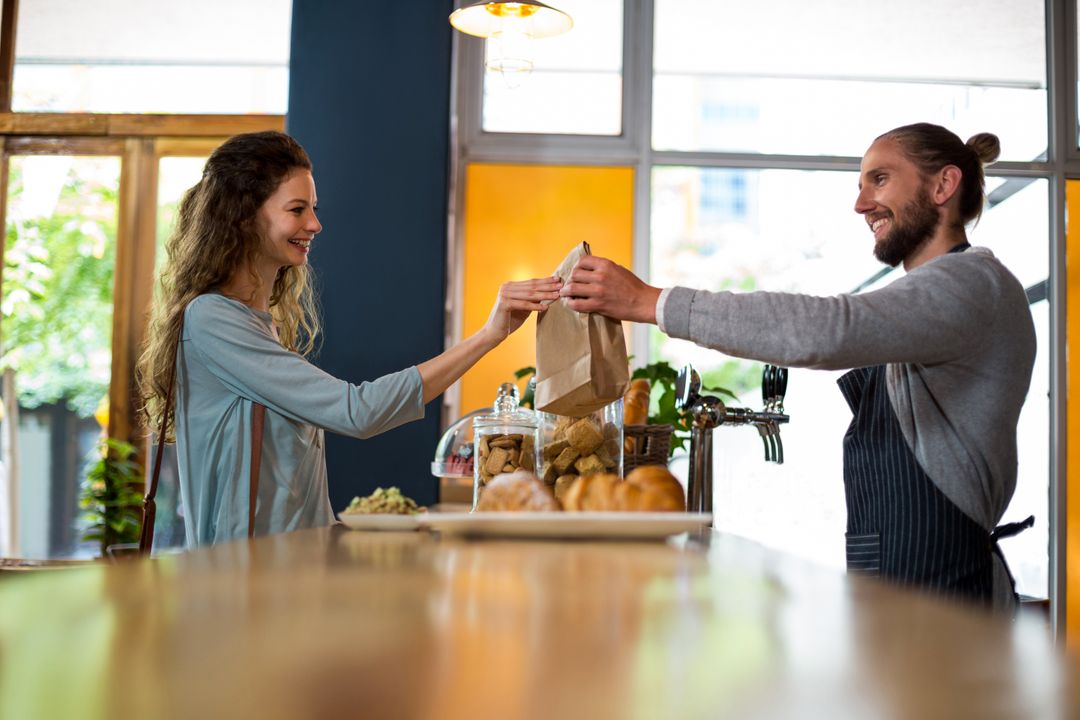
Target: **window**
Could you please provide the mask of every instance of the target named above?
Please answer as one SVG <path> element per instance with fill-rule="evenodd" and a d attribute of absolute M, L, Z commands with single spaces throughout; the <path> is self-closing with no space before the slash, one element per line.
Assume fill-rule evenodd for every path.
<path fill-rule="evenodd" d="M 622 133 L 622 0 L 570 0 L 558 4 L 559 9 L 568 12 L 574 20 L 574 31 L 561 36 L 529 41 L 534 59 L 534 70 L 525 78 L 506 78 L 496 71 L 486 71 L 483 81 L 483 130 L 488 132 L 617 135 Z M 484 51 L 490 56 L 495 44 L 488 40 Z"/>
<path fill-rule="evenodd" d="M 987 130 L 999 134 L 1006 160 L 1045 158 L 1047 132 L 1044 7 L 1039 0 L 950 3 L 947 8 L 931 0 L 904 3 L 902 12 L 890 4 L 834 0 L 826 11 L 818 4 L 786 0 L 767 4 L 711 2 L 707 0 L 655 0 L 653 146 L 659 150 L 735 151 L 778 154 L 860 156 L 879 132 L 911 122 L 928 121 L 944 125 L 965 137 Z M 697 109 L 718 102 L 739 104 L 755 121 L 729 125 L 721 132 L 713 126 L 724 121 Z M 768 33 L 749 30 L 768 27 Z"/>
<path fill-rule="evenodd" d="M 1061 388 L 1053 388 L 1051 365 L 1063 362 L 1063 339 L 1053 334 L 1060 301 L 1047 281 L 1061 261 L 1058 195 L 1064 175 L 1049 161 L 1046 11 L 1058 6 L 1037 0 L 942 4 L 923 0 L 896 8 L 842 0 L 821 5 L 785 0 L 765 6 L 697 0 L 648 0 L 624 4 L 624 145 L 614 151 L 602 138 L 558 138 L 547 125 L 488 126 L 491 93 L 485 94 L 484 131 L 505 136 L 502 144 L 476 142 L 478 121 L 463 111 L 458 160 L 550 163 L 589 162 L 635 166 L 634 269 L 657 286 L 680 284 L 706 289 L 781 290 L 827 295 L 876 288 L 896 278 L 874 259 L 864 221 L 854 211 L 859 158 L 878 134 L 905 123 L 927 121 L 946 126 L 964 138 L 984 130 L 999 135 L 1003 154 L 987 179 L 989 207 L 968 238 L 991 248 L 1027 287 L 1039 339 L 1036 369 L 1019 427 L 1020 479 L 1005 522 L 1036 515 L 1036 527 L 1002 544 L 1023 594 L 1046 597 L 1062 564 L 1046 553 L 1064 536 L 1047 534 L 1062 510 L 1046 503 L 1063 471 L 1049 454 Z M 840 441 L 851 414 L 834 385 L 838 373 L 792 370 L 786 406 L 793 420 L 783 430 L 787 464 L 764 464 L 760 437 L 746 428 L 719 428 L 714 441 L 717 526 L 823 563 L 843 567 L 845 514 Z M 634 365 L 656 358 L 694 363 L 709 383 L 734 388 L 745 405 L 760 408 L 760 364 L 733 359 L 640 327 L 634 331 Z M 460 97 L 467 98 L 482 74 L 477 60 L 460 74 Z M 585 73 L 588 63 L 566 52 L 549 62 Z M 1069 55 L 1056 48 L 1054 63 Z M 451 242 L 470 243 L 467 234 Z"/>
<path fill-rule="evenodd" d="M 0 97 L 1 119 L 0 206 L 4 212 L 5 241 L 0 288 L 0 400 L 0 556 L 49 558 L 93 555 L 99 548 L 83 541 L 78 502 L 89 456 L 100 438 L 111 437 L 141 446 L 145 437 L 132 383 L 161 245 L 170 227 L 179 195 L 199 178 L 204 158 L 227 136 L 242 132 L 283 128 L 283 116 L 253 114 L 285 111 L 290 2 L 233 3 L 221 8 L 203 1 L 174 8 L 125 0 L 110 0 L 90 6 L 42 0 L 20 3 L 18 28 L 0 28 L 0 37 L 15 37 L 16 65 L 4 86 L 15 89 L 13 97 Z M 158 502 L 157 549 L 183 543 L 174 486 L 166 463 Z M 147 466 L 145 447 L 140 447 L 138 460 Z M 216 114 L 143 115 L 152 112 Z M 208 42 L 216 32 L 229 41 Z"/>
<path fill-rule="evenodd" d="M 2 317 L 5 353 L 0 361 L 15 396 L 5 399 L 4 420 L 17 426 L 16 445 L 7 453 L 22 480 L 18 497 L 19 545 L 31 557 L 53 557 L 73 554 L 78 544 L 75 521 L 78 511 L 78 493 L 87 460 L 107 426 L 116 253 L 117 201 L 120 171 L 119 158 L 64 155 L 28 155 L 10 157 L 9 167 Z"/>
<path fill-rule="evenodd" d="M 287 102 L 291 0 L 232 0 L 228 3 L 200 0 L 177 3 L 138 2 L 131 0 L 102 0 L 92 3 L 74 3 L 63 0 L 37 0 L 19 4 L 13 103 L 14 111 L 121 113 L 285 113 Z"/>

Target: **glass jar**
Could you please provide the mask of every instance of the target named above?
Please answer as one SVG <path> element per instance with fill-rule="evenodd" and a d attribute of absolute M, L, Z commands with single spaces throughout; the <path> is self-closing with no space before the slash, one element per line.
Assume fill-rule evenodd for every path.
<path fill-rule="evenodd" d="M 523 469 L 534 473 L 538 465 L 540 442 L 540 424 L 536 413 L 526 408 L 519 407 L 518 390 L 513 383 L 503 383 L 499 388 L 492 414 L 478 416 L 473 419 L 474 463 L 474 477 L 473 507 L 474 511 L 485 486 L 497 475 Z"/>
<path fill-rule="evenodd" d="M 539 412 L 542 442 L 539 475 L 559 499 L 569 486 L 578 476 L 600 473 L 610 473 L 623 477 L 624 448 L 623 443 L 623 399 L 620 399 L 586 416 L 571 417 Z"/>

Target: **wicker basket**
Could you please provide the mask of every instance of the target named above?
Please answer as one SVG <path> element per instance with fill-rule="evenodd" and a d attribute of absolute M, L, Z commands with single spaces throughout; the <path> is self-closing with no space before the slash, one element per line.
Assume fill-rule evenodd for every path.
<path fill-rule="evenodd" d="M 645 465 L 667 465 L 671 443 L 673 428 L 670 424 L 659 425 L 631 424 L 624 427 L 624 437 L 627 441 L 624 448 L 624 475 L 628 473 L 637 467 Z"/>

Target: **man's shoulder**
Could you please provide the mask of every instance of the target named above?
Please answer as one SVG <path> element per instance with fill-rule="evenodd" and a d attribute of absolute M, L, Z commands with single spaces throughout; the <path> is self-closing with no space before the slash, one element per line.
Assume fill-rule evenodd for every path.
<path fill-rule="evenodd" d="M 977 284 L 987 283 L 999 286 L 1020 287 L 1020 283 L 1014 275 L 989 248 L 981 246 L 973 246 L 962 252 L 948 253 L 935 258 L 913 272 L 930 277 L 938 277 L 955 281 L 962 278 Z"/>

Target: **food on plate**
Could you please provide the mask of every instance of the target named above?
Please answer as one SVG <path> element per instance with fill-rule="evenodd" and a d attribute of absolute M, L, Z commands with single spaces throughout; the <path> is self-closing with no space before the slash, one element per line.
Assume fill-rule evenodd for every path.
<path fill-rule="evenodd" d="M 402 494 L 398 487 L 392 487 L 385 489 L 380 487 L 368 496 L 362 497 L 354 497 L 347 508 L 342 512 L 352 514 L 391 514 L 412 515 L 421 512 L 426 509 L 419 507 L 412 499 Z"/>
<path fill-rule="evenodd" d="M 479 441 L 478 455 L 477 459 L 481 486 L 487 485 L 495 476 L 505 473 L 512 473 L 520 470 L 533 471 L 535 464 L 534 460 L 535 446 L 533 436 L 516 433 L 514 434 L 494 434 L 482 436 Z"/>
<path fill-rule="evenodd" d="M 536 475 L 526 470 L 512 473 L 499 475 L 488 483 L 476 506 L 477 512 L 523 511 L 542 512 L 560 510 L 559 505 L 550 491 Z"/>
<path fill-rule="evenodd" d="M 572 512 L 595 511 L 606 511 L 615 510 L 614 501 L 614 494 L 616 485 L 622 482 L 615 474 L 604 473 L 577 477 L 566 491 L 561 500 L 563 509 Z"/>
<path fill-rule="evenodd" d="M 618 466 L 619 449 L 618 444 L 619 429 L 614 423 L 600 423 L 593 417 L 574 417 L 560 416 L 555 424 L 552 439 L 541 450 L 542 466 L 539 474 L 546 486 L 560 497 L 559 483 L 566 489 L 571 481 L 565 479 L 611 471 Z"/>
<path fill-rule="evenodd" d="M 574 512 L 597 511 L 650 512 L 681 512 L 685 510 L 685 495 L 681 484 L 665 467 L 658 465 L 638 467 L 623 480 L 612 474 L 607 473 L 581 476 L 573 480 L 559 492 L 557 485 L 558 496 L 564 510 Z M 563 483 L 564 479 L 560 477 L 559 482 Z"/>
<path fill-rule="evenodd" d="M 645 465 L 635 469 L 628 474 L 617 497 L 617 504 L 620 510 L 639 511 L 667 511 L 682 512 L 686 510 L 685 494 L 681 483 L 664 465 Z"/>
<path fill-rule="evenodd" d="M 580 477 L 576 475 L 564 475 L 557 478 L 554 485 L 554 494 L 557 500 L 562 502 L 566 493 L 576 480 Z"/>

